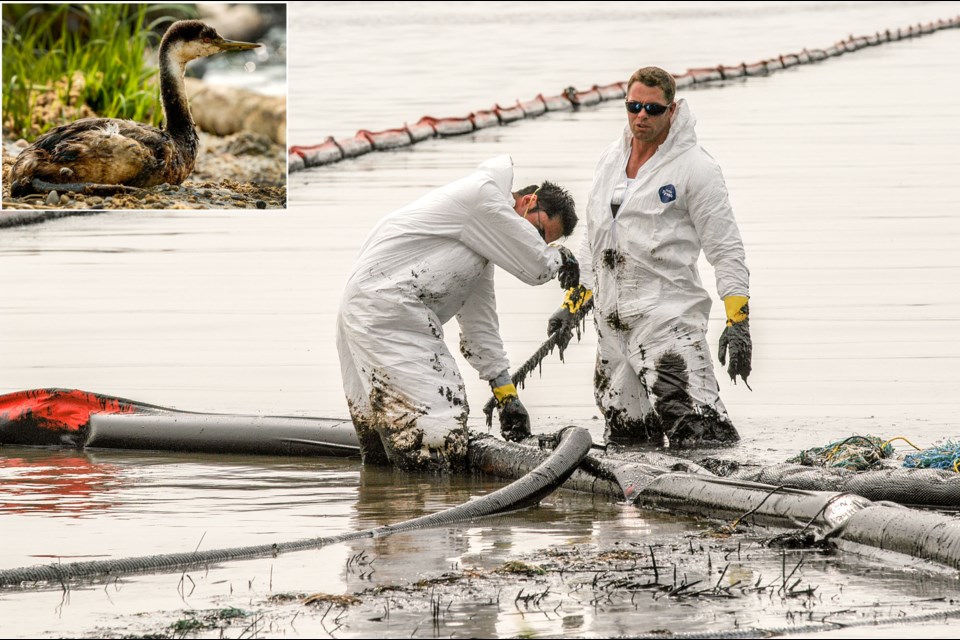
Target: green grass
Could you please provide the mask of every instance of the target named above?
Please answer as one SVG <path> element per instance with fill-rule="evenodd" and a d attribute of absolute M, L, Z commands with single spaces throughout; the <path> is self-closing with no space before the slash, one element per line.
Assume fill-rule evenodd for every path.
<path fill-rule="evenodd" d="M 32 140 L 51 128 L 80 118 L 93 116 L 130 119 L 159 126 L 162 117 L 155 77 L 158 72 L 154 58 L 160 35 L 170 23 L 190 12 L 182 5 L 151 5 L 101 4 L 79 5 L 5 5 L 3 9 L 3 122 L 7 134 Z"/>

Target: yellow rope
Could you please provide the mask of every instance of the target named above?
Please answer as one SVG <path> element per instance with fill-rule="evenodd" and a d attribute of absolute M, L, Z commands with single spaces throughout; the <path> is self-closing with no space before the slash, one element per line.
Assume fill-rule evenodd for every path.
<path fill-rule="evenodd" d="M 904 441 L 918 451 L 923 451 L 911 442 L 906 438 L 901 436 L 897 436 L 883 443 L 880 448 L 885 447 L 889 444 L 895 441 L 900 440 Z"/>
<path fill-rule="evenodd" d="M 862 440 L 871 446 L 879 449 L 880 457 L 883 458 L 884 454 L 882 447 L 878 447 L 874 442 L 863 436 L 855 435 L 847 438 L 837 444 L 830 453 L 826 456 L 826 460 L 832 460 L 834 455 L 838 452 L 843 445 L 852 440 Z"/>

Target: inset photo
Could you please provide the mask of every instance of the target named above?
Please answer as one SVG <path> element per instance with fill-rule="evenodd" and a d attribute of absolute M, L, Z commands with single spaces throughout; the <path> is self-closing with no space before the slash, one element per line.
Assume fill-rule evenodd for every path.
<path fill-rule="evenodd" d="M 285 209 L 287 200 L 286 131 L 287 76 L 286 67 L 287 8 L 285 4 L 4 4 L 2 8 L 2 208 L 19 210 L 188 209 Z"/>

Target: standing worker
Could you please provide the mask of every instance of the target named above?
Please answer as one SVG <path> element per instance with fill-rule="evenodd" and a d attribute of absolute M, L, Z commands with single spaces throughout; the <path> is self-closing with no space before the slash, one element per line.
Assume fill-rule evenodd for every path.
<path fill-rule="evenodd" d="M 715 269 L 717 288 L 726 308 L 727 326 L 721 337 L 719 357 L 723 365 L 729 349 L 729 374 L 735 383 L 737 374 L 746 382 L 751 370 L 751 344 L 748 319 L 749 274 L 742 243 L 719 165 L 697 142 L 694 117 L 684 99 L 675 101 L 676 83 L 671 75 L 658 67 L 642 67 L 629 80 L 626 100 L 627 128 L 603 153 L 597 166 L 587 205 L 587 229 L 581 257 L 584 267 L 580 286 L 569 291 L 562 307 L 550 319 L 549 332 L 571 330 L 575 313 L 589 298 L 594 298 L 598 348 L 595 378 L 595 399 L 604 416 L 607 440 L 690 445 L 707 442 L 733 442 L 740 439 L 721 401 L 705 334 L 712 301 L 702 285 L 697 266 L 701 250 Z"/>
<path fill-rule="evenodd" d="M 404 469 L 447 472 L 466 466 L 468 408 L 463 379 L 443 339 L 443 325 L 456 314 L 461 329 L 460 348 L 465 358 L 491 386 L 497 399 L 502 432 L 505 438 L 517 441 L 530 434 L 529 417 L 512 384 L 498 324 L 494 290 L 494 265 L 499 266 L 529 285 L 540 285 L 557 276 L 563 289 L 577 286 L 580 268 L 569 249 L 547 245 L 571 233 L 578 222 L 573 199 L 564 189 L 547 181 L 512 193 L 513 165 L 508 155 L 485 161 L 474 173 L 424 196 L 381 220 L 364 244 L 343 295 L 338 320 L 338 347 L 345 393 L 365 463 L 390 464 Z"/>

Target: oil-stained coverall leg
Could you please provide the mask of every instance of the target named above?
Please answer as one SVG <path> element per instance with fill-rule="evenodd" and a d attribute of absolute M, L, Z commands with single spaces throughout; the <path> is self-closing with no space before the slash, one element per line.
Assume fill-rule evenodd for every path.
<path fill-rule="evenodd" d="M 464 384 L 454 360 L 442 339 L 441 325 L 430 310 L 421 306 L 405 307 L 380 316 L 389 319 L 389 326 L 378 326 L 367 318 L 367 323 L 351 322 L 349 305 L 342 310 L 338 325 L 338 343 L 345 390 L 365 462 L 388 463 L 407 470 L 446 471 L 461 469 L 466 465 L 468 410 Z M 363 326 L 363 332 L 351 329 Z"/>
<path fill-rule="evenodd" d="M 739 437 L 729 418 L 721 400 L 705 335 L 702 330 L 681 326 L 674 326 L 659 332 L 651 332 L 648 327 L 631 331 L 621 332 L 605 328 L 600 337 L 595 388 L 598 405 L 604 413 L 608 439 L 631 442 L 645 441 L 660 445 L 665 434 L 671 444 L 690 445 L 705 443 L 738 441 Z"/>

